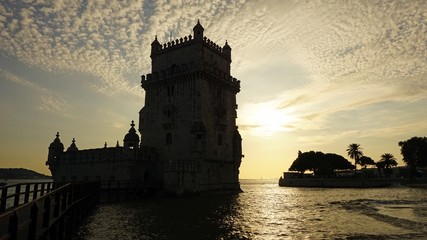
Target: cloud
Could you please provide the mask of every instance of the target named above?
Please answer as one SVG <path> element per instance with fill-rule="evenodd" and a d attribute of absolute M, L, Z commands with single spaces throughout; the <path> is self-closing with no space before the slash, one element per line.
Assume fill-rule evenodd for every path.
<path fill-rule="evenodd" d="M 229 12 L 244 5 L 246 1 L 201 1 L 197 3 L 193 1 L 108 1 L 40 1 L 29 2 L 2 1 L 0 5 L 1 13 L 0 21 L 1 41 L 0 49 L 26 64 L 49 71 L 62 72 L 78 72 L 91 74 L 100 80 L 90 84 L 95 90 L 108 94 L 122 92 L 141 95 L 141 91 L 134 87 L 139 85 L 138 79 L 125 79 L 126 74 L 148 72 L 150 68 L 150 45 L 156 34 L 161 41 L 167 42 L 171 36 L 175 38 L 190 34 L 198 17 L 207 27 L 224 16 Z"/>
<path fill-rule="evenodd" d="M 10 72 L 1 68 L 0 69 L 0 76 L 3 76 L 5 79 L 30 89 L 37 93 L 40 97 L 40 104 L 38 108 L 46 111 L 50 111 L 59 114 L 66 114 L 66 110 L 68 105 L 66 101 L 65 101 L 55 93 L 47 89 L 25 79 L 20 76 Z"/>
<path fill-rule="evenodd" d="M 189 1 L 185 0 L 167 1 L 100 1 L 43 1 L 23 2 L 3 1 L 0 5 L 0 49 L 27 64 L 47 71 L 64 72 L 79 72 L 92 75 L 99 80 L 87 83 L 95 90 L 107 94 L 129 93 L 140 96 L 139 79 L 131 79 L 127 76 L 150 72 L 150 44 L 156 34 L 162 43 L 190 34 L 197 19 L 201 21 L 209 38 L 221 45 L 227 40 L 233 49 L 233 71 L 239 75 L 250 69 L 257 69 L 259 62 L 280 61 L 280 56 L 286 55 L 288 60 L 304 69 L 311 83 L 297 89 L 289 90 L 278 89 L 268 94 L 272 96 L 282 95 L 277 100 L 279 108 L 308 110 L 301 118 L 321 117 L 346 108 L 357 108 L 387 100 L 415 101 L 426 97 L 427 91 L 427 58 L 426 38 L 427 28 L 425 9 L 426 1 L 281 1 L 277 0 L 263 1 Z M 379 93 L 364 91 L 363 86 L 373 86 Z M 255 89 L 262 84 L 263 80 L 246 87 Z M 366 92 L 371 92 L 373 96 L 367 96 Z M 278 62 L 286 65 L 290 62 Z"/>

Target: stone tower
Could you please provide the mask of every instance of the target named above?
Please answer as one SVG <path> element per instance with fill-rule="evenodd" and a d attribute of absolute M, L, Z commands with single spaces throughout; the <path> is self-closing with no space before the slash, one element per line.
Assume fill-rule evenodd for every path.
<path fill-rule="evenodd" d="M 168 191 L 178 193 L 214 191 L 239 191 L 240 187 L 238 178 L 240 165 L 242 157 L 241 144 L 241 138 L 236 125 L 237 112 L 236 95 L 240 90 L 240 82 L 230 75 L 231 55 L 231 49 L 227 42 L 221 47 L 205 37 L 202 25 L 198 22 L 193 29 L 193 36 L 189 35 L 165 44 L 160 44 L 156 37 L 151 46 L 152 72 L 142 77 L 141 85 L 145 92 L 145 104 L 140 113 L 139 131 L 141 135 L 141 145 L 156 149 L 164 188 Z"/>

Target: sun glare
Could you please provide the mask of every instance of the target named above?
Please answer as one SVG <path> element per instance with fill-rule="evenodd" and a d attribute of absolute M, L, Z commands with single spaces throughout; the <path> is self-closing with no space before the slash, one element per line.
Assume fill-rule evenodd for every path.
<path fill-rule="evenodd" d="M 256 135 L 268 137 L 278 132 L 290 131 L 289 126 L 288 126 L 292 120 L 292 117 L 288 113 L 281 109 L 277 109 L 276 104 L 266 103 L 261 104 L 256 104 L 249 107 L 250 111 L 246 112 L 245 116 L 242 116 L 247 125 L 251 126 L 251 132 Z"/>

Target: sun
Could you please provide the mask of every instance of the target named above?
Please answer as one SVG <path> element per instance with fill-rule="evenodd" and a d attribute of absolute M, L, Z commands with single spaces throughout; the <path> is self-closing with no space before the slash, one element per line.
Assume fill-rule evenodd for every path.
<path fill-rule="evenodd" d="M 242 120 L 244 123 L 244 125 L 250 126 L 250 131 L 256 135 L 268 137 L 276 133 L 281 132 L 290 131 L 289 125 L 292 121 L 292 116 L 284 110 L 276 107 L 277 105 L 273 103 L 259 103 L 257 104 L 251 104 L 243 111 L 242 115 Z"/>

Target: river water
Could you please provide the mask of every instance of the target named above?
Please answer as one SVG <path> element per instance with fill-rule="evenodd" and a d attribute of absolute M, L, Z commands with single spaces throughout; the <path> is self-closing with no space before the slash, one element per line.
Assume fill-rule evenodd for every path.
<path fill-rule="evenodd" d="M 74 240 L 89 239 L 427 239 L 427 189 L 418 189 L 399 186 L 395 187 L 372 189 L 336 189 L 279 187 L 276 181 L 259 181 L 241 180 L 242 193 L 234 196 L 210 196 L 171 198 L 155 198 L 132 202 L 102 204 L 97 207 L 74 236 Z"/>

